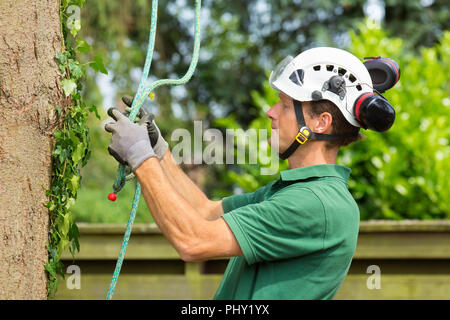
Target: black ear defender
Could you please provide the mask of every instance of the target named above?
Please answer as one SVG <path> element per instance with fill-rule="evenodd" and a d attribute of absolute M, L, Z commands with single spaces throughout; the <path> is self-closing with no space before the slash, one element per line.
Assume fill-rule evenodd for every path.
<path fill-rule="evenodd" d="M 394 122 L 395 118 L 395 111 L 394 109 L 385 98 L 374 93 L 364 93 L 355 101 L 354 110 L 355 115 L 358 121 L 364 129 L 369 129 L 380 132 L 383 132 L 391 128 Z"/>
<path fill-rule="evenodd" d="M 395 111 L 386 98 L 380 94 L 391 88 L 399 81 L 400 75 L 400 69 L 398 65 L 394 60 L 388 58 L 384 58 L 377 56 L 379 57 L 367 57 L 363 59 L 370 59 L 364 63 L 370 74 L 375 92 L 364 93 L 355 100 L 354 107 L 354 113 L 358 121 L 364 129 L 369 129 L 380 132 L 387 131 L 393 125 L 395 118 Z"/>

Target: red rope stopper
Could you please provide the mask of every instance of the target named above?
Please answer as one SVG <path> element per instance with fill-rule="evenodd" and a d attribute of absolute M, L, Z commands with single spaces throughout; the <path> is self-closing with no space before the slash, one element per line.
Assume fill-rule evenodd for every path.
<path fill-rule="evenodd" d="M 117 199 L 117 195 L 114 193 L 109 193 L 108 198 L 110 201 L 115 201 Z"/>

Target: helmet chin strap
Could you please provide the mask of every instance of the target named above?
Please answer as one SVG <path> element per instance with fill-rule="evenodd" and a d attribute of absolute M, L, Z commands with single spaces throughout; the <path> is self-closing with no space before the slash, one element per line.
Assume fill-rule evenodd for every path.
<path fill-rule="evenodd" d="M 295 139 L 287 149 L 283 153 L 279 153 L 279 157 L 284 160 L 290 157 L 295 151 L 299 146 L 304 144 L 310 140 L 326 140 L 328 141 L 333 140 L 337 140 L 349 137 L 356 136 L 352 133 L 344 134 L 321 134 L 313 132 L 306 124 L 303 113 L 301 101 L 293 100 L 294 106 L 295 111 L 299 129 L 299 131 Z"/>

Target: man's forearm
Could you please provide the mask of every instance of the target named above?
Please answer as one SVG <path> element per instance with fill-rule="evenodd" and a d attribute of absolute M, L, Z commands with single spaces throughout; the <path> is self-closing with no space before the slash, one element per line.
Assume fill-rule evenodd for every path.
<path fill-rule="evenodd" d="M 179 194 L 174 189 L 172 185 L 168 180 L 156 158 L 149 158 L 136 171 L 136 175 L 142 187 L 142 193 L 155 221 L 162 232 L 182 256 L 193 246 L 196 239 L 200 239 L 207 229 L 208 221 L 196 210 Z"/>
<path fill-rule="evenodd" d="M 160 162 L 161 167 L 174 189 L 194 208 L 205 218 L 209 220 L 213 220 L 219 218 L 223 213 L 221 201 L 210 201 L 201 189 L 197 187 L 193 181 L 187 176 L 175 162 L 169 150 L 168 150 Z"/>
<path fill-rule="evenodd" d="M 213 221 L 206 219 L 179 194 L 177 193 L 168 179 L 156 157 L 153 157 L 146 160 L 136 169 L 135 174 L 139 181 L 142 188 L 142 193 L 156 223 L 164 235 L 172 244 L 178 252 L 184 261 L 199 261 L 219 257 L 227 257 L 243 255 L 242 251 L 231 229 L 223 219 L 217 219 Z"/>

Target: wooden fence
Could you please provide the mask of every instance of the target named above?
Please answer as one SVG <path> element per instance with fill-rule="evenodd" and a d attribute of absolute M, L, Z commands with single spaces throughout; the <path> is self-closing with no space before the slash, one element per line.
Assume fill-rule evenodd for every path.
<path fill-rule="evenodd" d="M 357 249 L 349 273 L 334 299 L 450 299 L 450 221 L 400 221 L 400 222 L 386 221 L 375 221 L 361 222 Z M 135 225 L 131 237 L 122 270 L 115 290 L 114 299 L 212 299 L 221 279 L 227 263 L 227 259 L 217 259 L 201 262 L 189 263 L 182 261 L 177 253 L 155 225 Z M 65 279 L 61 279 L 56 299 L 105 299 L 120 248 L 125 225 L 79 224 L 81 250 L 76 256 L 73 262 L 69 253 L 63 256 L 65 267 L 69 272 Z M 80 270 L 80 285 L 77 289 L 74 270 Z M 375 269 L 380 271 L 379 283 L 375 280 Z M 71 264 L 76 266 L 68 269 Z"/>

